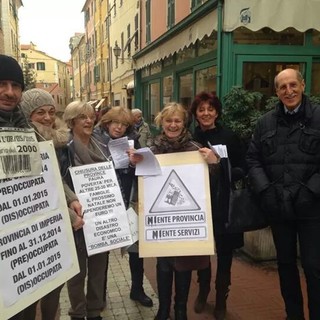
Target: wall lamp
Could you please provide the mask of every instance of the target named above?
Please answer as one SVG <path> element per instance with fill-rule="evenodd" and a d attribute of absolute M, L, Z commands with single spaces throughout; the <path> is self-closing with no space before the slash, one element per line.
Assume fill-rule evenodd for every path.
<path fill-rule="evenodd" d="M 117 60 L 119 57 L 120 57 L 122 49 L 121 51 L 121 49 L 118 45 L 117 41 L 115 41 L 115 45 L 113 49 L 113 52 Z"/>
<path fill-rule="evenodd" d="M 121 55 L 122 51 L 122 50 L 118 45 L 117 41 L 115 41 L 115 45 L 113 49 L 114 56 L 116 57 L 116 67 L 118 67 L 118 60 Z M 122 61 L 124 60 L 128 60 L 130 61 L 132 60 L 131 56 L 130 58 L 127 58 L 121 57 Z"/>

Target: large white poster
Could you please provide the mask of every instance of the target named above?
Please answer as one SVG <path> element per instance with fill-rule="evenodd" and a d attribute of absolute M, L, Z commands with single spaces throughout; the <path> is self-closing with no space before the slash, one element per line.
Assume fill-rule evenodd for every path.
<path fill-rule="evenodd" d="M 70 168 L 70 171 L 76 192 L 83 207 L 85 224 L 83 228 L 86 244 L 87 252 L 89 256 L 95 254 L 130 245 L 132 244 L 132 238 L 127 214 L 123 200 L 121 191 L 113 165 L 111 161 L 107 162 L 81 166 Z"/>
<path fill-rule="evenodd" d="M 139 177 L 139 224 L 140 230 L 139 235 L 140 255 L 146 257 L 159 256 L 209 255 L 214 253 L 214 247 L 212 225 L 210 195 L 208 166 L 203 160 L 197 151 L 193 152 L 188 152 L 159 155 L 156 156 L 160 164 L 162 173 L 161 175 Z"/>
<path fill-rule="evenodd" d="M 65 282 L 79 272 L 78 264 L 68 210 L 66 202 L 56 156 L 52 142 L 39 142 L 42 162 L 42 174 L 38 176 L 6 179 L 0 181 L 0 275 L 0 319 L 7 319 Z"/>

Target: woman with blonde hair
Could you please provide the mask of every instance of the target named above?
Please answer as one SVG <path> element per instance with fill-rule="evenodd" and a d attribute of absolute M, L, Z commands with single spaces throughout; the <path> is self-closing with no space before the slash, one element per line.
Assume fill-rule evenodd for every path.
<path fill-rule="evenodd" d="M 94 320 L 102 320 L 101 313 L 105 306 L 106 279 L 107 273 L 109 252 L 104 252 L 90 256 L 87 254 L 83 230 L 82 228 L 74 232 L 74 236 L 75 240 L 80 272 L 67 282 L 68 292 L 71 305 L 69 312 L 71 320 L 81 319 Z M 92 107 L 88 103 L 77 101 L 73 101 L 66 108 L 63 117 L 67 124 L 70 130 L 70 136 L 67 155 L 59 158 L 62 174 L 72 191 L 74 188 L 69 170 L 70 166 L 71 167 L 102 162 L 106 161 L 107 157 L 104 145 L 92 135 L 95 121 L 95 113 Z M 87 282 L 85 287 L 86 278 Z"/>
<path fill-rule="evenodd" d="M 220 161 L 215 154 L 208 148 L 201 148 L 201 145 L 192 140 L 192 137 L 187 128 L 188 122 L 188 113 L 184 107 L 180 104 L 175 102 L 170 102 L 164 108 L 155 118 L 155 123 L 158 127 L 162 126 L 162 131 L 159 135 L 155 137 L 153 146 L 150 147 L 154 154 L 162 154 L 180 152 L 196 151 L 197 150 L 201 153 L 208 164 L 215 165 Z M 199 257 L 199 264 L 194 265 L 185 271 L 178 271 L 177 267 L 182 261 L 181 257 L 158 257 L 156 269 L 157 273 L 157 283 L 159 302 L 159 308 L 155 320 L 168 320 L 171 306 L 172 289 L 173 277 L 175 281 L 175 320 L 187 320 L 187 304 L 191 278 L 191 273 L 193 269 L 204 268 L 209 264 L 209 257 Z M 188 257 L 184 257 L 183 262 L 188 262 Z"/>

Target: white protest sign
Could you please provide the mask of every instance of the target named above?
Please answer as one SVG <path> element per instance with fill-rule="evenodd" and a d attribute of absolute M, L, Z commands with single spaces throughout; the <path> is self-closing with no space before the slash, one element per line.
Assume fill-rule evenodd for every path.
<path fill-rule="evenodd" d="M 127 215 L 121 192 L 115 171 L 112 162 L 106 162 L 80 166 L 69 169 L 71 174 L 76 193 L 83 208 L 85 224 L 83 228 L 88 256 L 95 254 L 126 246 L 132 244 L 132 238 Z"/>
<path fill-rule="evenodd" d="M 0 209 L 1 215 L 0 226 L 0 320 L 7 319 L 25 308 L 65 282 L 79 272 L 78 264 L 70 220 L 55 152 L 51 141 L 39 143 L 42 166 L 42 175 L 25 178 L 17 178 L 0 180 Z"/>
<path fill-rule="evenodd" d="M 139 254 L 143 257 L 162 256 L 210 255 L 214 253 L 214 246 L 210 194 L 208 166 L 197 151 L 185 152 L 156 155 L 161 167 L 162 175 L 139 177 Z"/>
<path fill-rule="evenodd" d="M 0 179 L 3 179 L 16 177 L 40 175 L 41 171 L 41 161 L 38 142 L 34 130 L 30 128 L 8 128 L 2 127 L 0 130 Z"/>

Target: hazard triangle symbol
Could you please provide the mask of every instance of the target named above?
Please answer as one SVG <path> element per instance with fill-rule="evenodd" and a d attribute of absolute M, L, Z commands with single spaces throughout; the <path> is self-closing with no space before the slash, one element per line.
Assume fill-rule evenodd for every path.
<path fill-rule="evenodd" d="M 181 179 L 178 175 L 175 170 L 172 170 L 169 175 L 160 192 L 154 203 L 151 208 L 150 213 L 170 212 L 191 211 L 197 210 L 201 209 Z"/>

